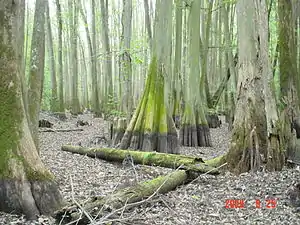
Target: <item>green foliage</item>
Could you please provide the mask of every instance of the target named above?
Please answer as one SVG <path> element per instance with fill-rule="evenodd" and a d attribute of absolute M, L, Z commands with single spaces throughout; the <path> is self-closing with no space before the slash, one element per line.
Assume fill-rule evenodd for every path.
<path fill-rule="evenodd" d="M 139 40 L 135 40 L 135 41 L 131 43 L 131 50 L 130 52 L 132 60 L 132 63 L 137 65 L 141 65 L 148 62 L 144 62 L 143 58 L 146 53 L 145 50 L 146 52 L 145 48 L 147 48 L 148 44 L 146 39 L 144 38 L 143 38 Z"/>
<path fill-rule="evenodd" d="M 117 117 L 121 117 L 126 116 L 126 113 L 118 110 L 119 105 L 119 101 L 115 98 L 113 96 L 109 95 L 107 104 L 106 104 L 104 108 L 105 110 L 104 114 L 105 113 L 108 116 Z"/>

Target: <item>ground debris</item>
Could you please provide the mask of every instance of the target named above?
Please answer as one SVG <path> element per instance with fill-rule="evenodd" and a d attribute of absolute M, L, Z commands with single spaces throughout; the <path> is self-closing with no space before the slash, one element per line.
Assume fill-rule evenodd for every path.
<path fill-rule="evenodd" d="M 148 225 L 152 224 L 156 225 L 211 224 L 215 225 L 234 224 L 242 225 L 247 224 L 300 224 L 300 215 L 290 203 L 288 191 L 292 186 L 300 181 L 300 174 L 297 168 L 289 169 L 285 168 L 281 171 L 268 173 L 262 172 L 241 174 L 240 176 L 235 176 L 227 172 L 223 174 L 216 176 L 206 174 L 201 176 L 195 181 L 187 185 L 181 186 L 175 190 L 167 193 L 158 195 L 150 201 L 103 221 L 107 224 L 123 225 L 134 224 Z M 72 202 L 70 178 L 72 178 L 75 200 L 83 201 L 94 195 L 101 196 L 106 196 L 118 190 L 123 183 L 148 180 L 167 173 L 172 170 L 167 168 L 130 164 L 112 163 L 82 155 L 68 153 L 60 150 L 62 145 L 68 144 L 75 145 L 80 142 L 83 147 L 90 147 L 92 137 L 105 137 L 108 141 L 110 136 L 108 123 L 99 117 L 89 120 L 90 126 L 84 126 L 82 132 L 50 132 L 40 132 L 41 157 L 45 164 L 55 175 L 66 202 Z M 223 154 L 227 151 L 230 139 L 227 124 L 222 123 L 221 128 L 211 129 L 213 147 L 181 147 L 180 154 L 197 156 L 206 160 Z M 47 217 L 34 221 L 27 221 L 22 217 L 4 213 L 0 213 L 0 224 L 20 224 L 24 225 L 43 224 L 54 224 L 53 220 Z M 53 118 L 45 118 L 54 123 L 54 129 L 69 129 L 76 128 L 75 124 L 78 118 L 71 118 L 58 124 L 58 120 Z M 235 199 L 245 200 L 245 209 L 226 208 L 226 201 Z M 268 209 L 269 199 L 276 199 L 276 207 Z M 103 141 L 95 143 L 100 147 L 105 147 Z M 256 207 L 259 199 L 260 208 Z"/>

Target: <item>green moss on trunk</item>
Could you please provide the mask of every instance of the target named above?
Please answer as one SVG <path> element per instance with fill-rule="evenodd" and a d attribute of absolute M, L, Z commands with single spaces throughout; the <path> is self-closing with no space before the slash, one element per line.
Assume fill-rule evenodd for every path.
<path fill-rule="evenodd" d="M 249 111 L 245 113 L 245 117 L 241 120 L 235 121 L 234 126 L 232 133 L 232 138 L 230 148 L 228 153 L 226 157 L 226 160 L 230 169 L 236 173 L 241 173 L 249 171 L 251 168 L 250 161 L 251 163 L 251 151 L 254 151 L 255 146 L 251 146 L 250 135 L 252 129 L 256 126 L 256 134 L 257 134 L 259 150 L 260 154 L 264 155 L 264 158 L 267 158 L 266 133 L 266 126 L 265 121 L 261 120 L 261 115 L 256 114 L 254 113 L 255 109 L 250 107 Z"/>
<path fill-rule="evenodd" d="M 53 181 L 53 177 L 44 166 L 40 160 L 29 128 L 24 105 L 21 85 L 23 77 L 22 70 L 18 64 L 22 59 L 22 54 L 15 49 L 23 48 L 22 41 L 18 42 L 19 34 L 24 32 L 16 27 L 18 21 L 22 20 L 21 12 L 24 7 L 24 1 L 15 1 L 15 5 L 7 1 L 1 1 L 0 8 L 0 92 L 0 110 L 1 114 L 0 121 L 0 211 L 19 213 L 25 215 L 28 219 L 35 218 L 40 214 L 46 214 L 59 207 L 62 200 L 58 190 L 57 184 Z M 16 58 L 20 56 L 20 61 Z"/>
<path fill-rule="evenodd" d="M 14 54 L 13 47 L 6 44 L 3 39 L 0 39 L 0 103 L 1 101 L 0 108 L 1 113 L 0 124 L 0 177 L 9 177 L 10 175 L 8 169 L 7 171 L 9 159 L 14 156 L 14 152 L 17 148 L 19 144 L 20 137 L 21 131 L 21 123 L 23 118 L 20 101 L 21 96 L 20 94 L 16 95 L 18 89 L 20 91 L 20 83 L 17 79 L 16 72 L 17 65 L 16 64 L 17 60 Z M 5 24 L 8 23 L 7 18 L 3 16 L 1 23 Z M 8 36 L 11 42 L 12 37 L 11 33 Z"/>
<path fill-rule="evenodd" d="M 167 112 L 164 96 L 164 79 L 161 68 L 159 68 L 157 57 L 153 57 L 150 66 L 143 96 L 139 103 L 138 107 L 134 114 L 133 118 L 132 118 L 121 142 L 120 148 L 125 149 L 129 148 L 134 149 L 139 149 L 147 151 L 166 151 L 174 153 L 178 153 L 178 146 L 176 128 L 175 130 L 174 122 L 171 117 Z"/>

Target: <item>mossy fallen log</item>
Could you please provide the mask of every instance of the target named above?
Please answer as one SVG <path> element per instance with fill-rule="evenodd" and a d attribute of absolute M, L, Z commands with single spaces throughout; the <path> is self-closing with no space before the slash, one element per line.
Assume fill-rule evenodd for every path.
<path fill-rule="evenodd" d="M 138 203 L 144 199 L 154 196 L 157 192 L 162 194 L 170 191 L 174 189 L 178 186 L 183 184 L 189 181 L 187 173 L 183 170 L 177 170 L 164 176 L 160 176 L 152 180 L 140 182 L 133 186 L 118 190 L 118 191 L 108 196 L 104 197 L 94 197 L 89 200 L 85 202 L 81 209 L 75 204 L 70 205 L 63 208 L 59 210 L 54 213 L 54 217 L 58 222 L 62 222 L 66 223 L 77 220 L 79 223 L 76 224 L 87 224 L 91 221 L 87 218 L 85 214 L 81 212 L 83 210 L 87 213 L 93 218 L 98 217 L 98 218 L 106 214 L 113 212 L 116 210 L 120 209 L 124 210 L 124 206 L 133 207 L 134 203 Z M 100 208 L 102 210 L 100 213 Z"/>
<path fill-rule="evenodd" d="M 123 162 L 124 159 L 130 155 L 133 159 L 135 164 L 140 164 L 165 167 L 175 169 L 181 166 L 184 170 L 191 170 L 195 172 L 204 173 L 208 172 L 211 174 L 218 174 L 218 171 L 214 169 L 214 167 L 205 164 L 202 158 L 175 154 L 171 154 L 154 152 L 149 152 L 129 150 L 124 150 L 108 148 L 89 148 L 78 146 L 64 145 L 61 150 L 84 155 L 86 155 L 90 157 L 103 159 L 108 161 L 112 161 Z"/>
<path fill-rule="evenodd" d="M 207 160 L 205 160 L 205 164 L 206 164 L 213 167 L 217 167 L 221 166 L 222 162 L 222 157 L 223 159 L 224 155 L 219 155 L 221 156 L 218 156 L 214 158 Z"/>

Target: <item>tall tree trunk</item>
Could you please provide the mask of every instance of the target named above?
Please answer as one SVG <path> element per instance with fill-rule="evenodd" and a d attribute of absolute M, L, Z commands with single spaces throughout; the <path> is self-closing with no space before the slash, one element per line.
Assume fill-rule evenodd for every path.
<path fill-rule="evenodd" d="M 25 214 L 28 219 L 34 219 L 40 214 L 49 214 L 60 207 L 62 199 L 53 176 L 45 167 L 40 159 L 28 125 L 22 94 L 22 80 L 24 77 L 21 65 L 19 59 L 23 59 L 22 49 L 24 40 L 19 39 L 24 35 L 24 27 L 20 24 L 24 22 L 24 1 L 18 0 L 13 1 L 0 0 L 0 14 L 2 15 L 0 21 L 0 85 L 0 99 L 1 103 L 0 108 L 1 113 L 0 140 L 1 145 L 0 152 L 0 210 L 8 213 L 12 212 L 20 214 Z"/>
<path fill-rule="evenodd" d="M 69 2 L 71 7 L 72 13 L 70 17 L 71 27 L 70 26 L 71 32 L 71 52 L 72 72 L 72 76 L 71 83 L 72 81 L 71 94 L 72 103 L 71 105 L 72 113 L 76 114 L 80 112 L 80 108 L 78 94 L 78 42 L 78 4 L 79 0 L 74 0 Z"/>
<path fill-rule="evenodd" d="M 264 99 L 262 98 L 263 94 L 263 85 L 261 73 L 258 62 L 256 45 L 258 47 L 258 38 L 253 21 L 256 19 L 255 8 L 255 0 L 238 0 L 237 5 L 238 48 L 239 62 L 238 69 L 239 67 L 238 88 L 238 95 L 235 112 L 235 116 L 233 125 L 232 138 L 229 151 L 226 158 L 230 169 L 237 173 L 240 173 L 259 168 L 253 168 L 252 161 L 259 162 L 260 160 L 260 154 L 264 154 L 265 158 L 267 156 L 266 147 L 266 123 Z M 256 143 L 259 147 L 252 143 L 255 135 L 257 139 Z M 256 155 L 256 150 L 260 152 Z"/>
<path fill-rule="evenodd" d="M 53 46 L 53 42 L 52 33 L 50 16 L 49 9 L 49 4 L 47 1 L 46 6 L 46 12 L 47 32 L 47 42 L 49 61 L 51 77 L 51 94 L 50 107 L 51 111 L 55 112 L 58 111 L 58 104 L 57 87 L 55 63 L 54 53 Z"/>
<path fill-rule="evenodd" d="M 107 85 L 105 85 L 106 92 L 105 90 L 105 92 L 108 98 L 107 100 L 106 98 L 106 104 L 108 99 L 112 100 L 114 96 L 113 92 L 113 88 L 112 69 L 112 54 L 110 48 L 109 32 L 108 21 L 108 13 L 106 5 L 104 0 L 100 0 L 101 6 L 101 20 L 102 28 L 103 38 L 105 53 L 105 57 L 106 79 Z"/>
<path fill-rule="evenodd" d="M 62 51 L 63 53 L 62 46 L 62 23 L 61 6 L 59 0 L 56 0 L 56 9 L 58 28 L 58 70 L 57 69 L 59 80 L 59 111 L 62 112 L 63 112 L 65 108 L 64 105 L 64 89 L 63 68 L 63 64 Z"/>
<path fill-rule="evenodd" d="M 86 63 L 85 53 L 84 48 L 84 44 L 82 40 L 80 44 L 81 56 L 81 63 L 80 67 L 81 69 L 80 71 L 82 79 L 82 98 L 83 106 L 88 108 L 89 106 L 89 102 L 88 85 L 88 75 Z"/>
<path fill-rule="evenodd" d="M 131 120 L 130 119 L 133 107 L 133 103 L 132 80 L 132 67 L 130 49 L 131 35 L 132 25 L 131 20 L 132 22 L 132 0 L 123 0 L 122 24 L 121 44 L 121 48 L 120 69 L 120 74 L 123 78 L 122 83 L 126 84 L 125 85 L 125 89 L 123 93 L 122 91 L 121 103 L 122 107 L 122 111 L 127 113 L 127 121 Z"/>
<path fill-rule="evenodd" d="M 129 147 L 135 149 L 142 149 L 146 151 L 153 151 L 173 153 L 178 153 L 178 140 L 175 126 L 168 109 L 168 93 L 165 87 L 165 82 L 169 82 L 171 76 L 168 74 L 171 66 L 169 61 L 171 52 L 172 26 L 172 1 L 158 0 L 156 2 L 156 9 L 152 55 L 152 59 L 150 65 L 147 79 L 143 95 L 133 116 L 121 141 L 120 148 L 125 150 Z"/>
<path fill-rule="evenodd" d="M 30 62 L 29 83 L 28 95 L 29 107 L 29 119 L 30 129 L 33 135 L 33 139 L 37 149 L 39 150 L 38 133 L 38 125 L 40 106 L 41 101 L 42 97 L 43 88 L 44 72 L 45 48 L 45 31 L 44 27 L 45 21 L 45 13 L 46 1 L 41 1 L 37 0 L 36 5 L 34 19 L 34 25 L 32 37 Z"/>
<path fill-rule="evenodd" d="M 145 17 L 145 23 L 147 31 L 149 44 L 150 45 L 150 49 L 152 49 L 152 32 L 151 27 L 150 14 L 149 9 L 148 0 L 144 0 Z"/>
<path fill-rule="evenodd" d="M 299 109 L 300 91 L 296 92 L 295 89 L 299 90 L 299 79 L 297 75 L 297 69 L 296 57 L 294 49 L 296 48 L 295 43 L 295 31 L 294 33 L 295 24 L 293 23 L 292 16 L 293 13 L 292 8 L 292 0 L 278 0 L 278 16 L 279 14 L 278 25 L 279 37 L 278 41 L 279 47 L 279 59 L 280 81 L 281 93 L 282 109 L 287 106 L 292 108 L 292 105 L 297 106 L 292 113 L 291 118 L 292 120 L 295 115 L 299 114 Z"/>
<path fill-rule="evenodd" d="M 267 152 L 266 156 L 267 162 L 267 170 L 278 170 L 282 169 L 284 162 L 284 156 L 282 150 L 284 146 L 282 139 L 281 128 L 277 111 L 273 81 L 273 77 L 272 73 L 271 64 L 269 57 L 268 24 L 267 9 L 266 2 L 264 1 L 256 0 L 256 4 L 258 27 L 259 34 L 260 40 L 259 50 L 259 55 L 262 68 L 263 80 L 264 88 L 265 106 L 267 126 Z"/>
<path fill-rule="evenodd" d="M 203 106 L 203 96 L 202 91 L 199 91 L 200 77 L 199 78 L 200 70 L 199 59 L 200 55 L 199 51 L 200 45 L 200 19 L 199 15 L 200 7 L 201 6 L 199 1 L 194 1 L 191 6 L 191 10 L 189 20 L 189 25 L 190 39 L 188 48 L 189 58 L 189 69 L 188 86 L 185 87 L 186 93 L 185 97 L 186 101 L 182 121 L 182 126 L 180 130 L 180 143 L 185 146 L 212 146 L 209 128 L 205 116 Z M 206 76 L 203 73 L 202 76 Z"/>
<path fill-rule="evenodd" d="M 208 82 L 208 72 L 207 68 L 208 54 L 208 46 L 210 37 L 210 33 L 212 16 L 212 9 L 214 1 L 209 1 L 208 6 L 208 11 L 205 21 L 201 27 L 205 27 L 205 32 L 200 32 L 203 34 L 204 38 L 203 37 L 201 42 L 201 37 L 199 37 L 200 41 L 200 46 L 199 46 L 201 54 L 201 79 L 199 83 L 200 85 L 200 94 L 203 100 L 207 101 L 203 101 L 204 105 L 209 107 L 213 106 L 211 104 L 211 99 L 209 87 Z"/>
<path fill-rule="evenodd" d="M 182 11 L 183 3 L 181 0 L 177 0 L 176 3 L 176 32 L 175 55 L 175 59 L 173 71 L 173 77 L 172 82 L 173 82 L 172 86 L 173 96 L 173 116 L 172 114 L 174 121 L 176 116 L 179 116 L 180 106 L 180 97 L 182 89 L 181 61 L 182 55 L 182 30 L 183 32 L 182 25 L 183 27 L 182 22 L 183 22 L 182 18 L 183 14 Z"/>
<path fill-rule="evenodd" d="M 95 4 L 95 0 L 91 0 L 91 4 L 92 10 L 91 8 L 92 14 L 92 48 L 93 52 L 91 53 L 92 71 L 92 104 L 94 108 L 94 110 L 97 115 L 100 114 L 100 110 L 99 93 L 98 89 L 99 85 L 98 84 L 98 79 L 97 60 L 97 47 L 96 42 L 97 44 L 96 33 L 96 20 L 95 9 L 96 5 Z"/>

